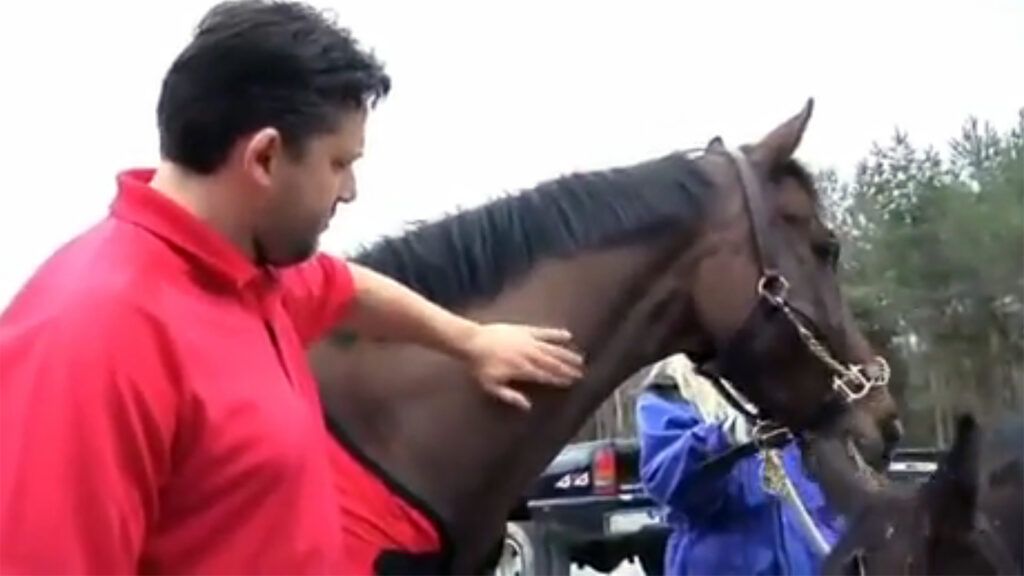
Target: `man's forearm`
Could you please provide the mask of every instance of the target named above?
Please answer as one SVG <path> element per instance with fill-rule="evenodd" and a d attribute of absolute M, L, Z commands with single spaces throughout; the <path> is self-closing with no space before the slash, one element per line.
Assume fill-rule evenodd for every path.
<path fill-rule="evenodd" d="M 378 339 L 414 342 L 441 352 L 461 358 L 468 354 L 467 344 L 471 341 L 479 327 L 477 323 L 452 313 L 433 303 L 401 284 L 379 273 L 354 263 L 349 264 L 355 284 L 355 302 L 345 325 L 360 335 Z"/>

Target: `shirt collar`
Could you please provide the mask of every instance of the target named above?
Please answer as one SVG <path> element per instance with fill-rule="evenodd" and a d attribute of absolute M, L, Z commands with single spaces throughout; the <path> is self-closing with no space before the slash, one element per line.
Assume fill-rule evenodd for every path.
<path fill-rule="evenodd" d="M 181 206 L 149 185 L 155 173 L 155 169 L 134 169 L 121 172 L 117 175 L 118 194 L 111 206 L 111 214 L 116 218 L 142 227 L 188 255 L 196 264 L 240 289 L 250 286 L 254 281 L 272 279 L 273 274 L 267 274 L 224 236 Z"/>

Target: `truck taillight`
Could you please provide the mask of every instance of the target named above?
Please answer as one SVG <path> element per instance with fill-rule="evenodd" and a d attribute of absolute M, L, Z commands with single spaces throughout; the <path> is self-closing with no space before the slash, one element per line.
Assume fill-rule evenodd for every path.
<path fill-rule="evenodd" d="M 592 465 L 592 471 L 594 492 L 601 494 L 614 494 L 617 488 L 616 467 L 616 457 L 614 448 L 610 447 L 603 447 L 597 451 L 594 457 Z"/>

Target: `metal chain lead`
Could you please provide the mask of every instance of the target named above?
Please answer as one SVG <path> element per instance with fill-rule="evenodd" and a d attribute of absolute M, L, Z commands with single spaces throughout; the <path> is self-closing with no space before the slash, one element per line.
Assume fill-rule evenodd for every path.
<path fill-rule="evenodd" d="M 880 356 L 875 358 L 874 364 L 877 368 L 877 373 L 868 375 L 864 374 L 866 366 L 860 365 L 845 365 L 836 360 L 827 349 L 799 319 L 786 300 L 789 284 L 781 274 L 771 273 L 761 277 L 758 286 L 758 291 L 785 314 L 797 331 L 800 337 L 811 353 L 832 370 L 836 375 L 833 379 L 833 389 L 841 393 L 849 403 L 863 398 L 874 388 L 883 387 L 888 384 L 891 374 L 888 363 Z"/>
<path fill-rule="evenodd" d="M 859 400 L 868 394 L 873 388 L 887 386 L 891 373 L 888 363 L 880 356 L 876 357 L 874 363 L 878 370 L 877 374 L 867 375 L 863 374 L 866 366 L 858 365 L 844 365 L 836 360 L 829 352 L 827 348 L 804 326 L 788 304 L 783 300 L 779 300 L 777 304 L 796 328 L 801 339 L 812 353 L 838 375 L 833 378 L 833 388 L 843 394 L 848 402 Z"/>
<path fill-rule="evenodd" d="M 797 521 L 797 525 L 808 538 L 816 552 L 822 557 L 827 556 L 830 551 L 830 547 L 807 510 L 786 471 L 783 463 L 781 451 L 775 448 L 763 450 L 762 486 L 764 490 L 778 498 L 790 507 L 794 513 Z"/>

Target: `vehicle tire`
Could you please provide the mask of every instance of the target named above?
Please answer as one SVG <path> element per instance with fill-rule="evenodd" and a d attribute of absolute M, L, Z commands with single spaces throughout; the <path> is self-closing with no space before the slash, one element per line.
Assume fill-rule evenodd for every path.
<path fill-rule="evenodd" d="M 564 545 L 548 535 L 544 529 L 532 522 L 509 522 L 506 526 L 506 533 L 503 540 L 502 552 L 494 572 L 495 576 L 535 576 L 568 575 L 570 570 L 570 561 L 568 551 Z"/>
<path fill-rule="evenodd" d="M 665 558 L 665 547 L 663 541 L 659 541 L 659 545 L 646 545 L 637 555 L 645 576 L 662 576 L 666 571 L 664 566 Z"/>
<path fill-rule="evenodd" d="M 598 572 L 609 574 L 615 570 L 625 559 L 624 557 L 620 556 L 606 555 L 600 556 L 588 556 L 585 564 Z"/>
<path fill-rule="evenodd" d="M 581 544 L 572 547 L 570 556 L 572 561 L 578 565 L 589 567 L 598 572 L 606 574 L 612 573 L 630 554 L 630 550 L 615 542 L 601 541 L 595 541 Z"/>

